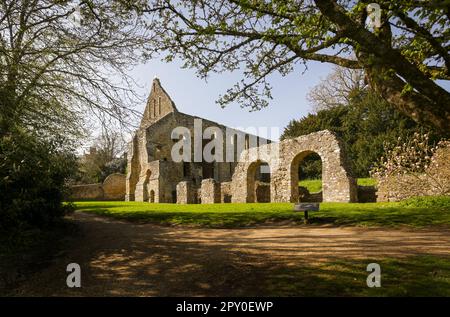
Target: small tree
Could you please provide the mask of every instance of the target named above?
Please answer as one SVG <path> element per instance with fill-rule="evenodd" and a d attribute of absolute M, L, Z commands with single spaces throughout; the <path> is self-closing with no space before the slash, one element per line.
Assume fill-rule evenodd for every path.
<path fill-rule="evenodd" d="M 126 147 L 126 143 L 121 132 L 115 130 L 111 131 L 103 129 L 102 134 L 93 141 L 90 153 L 84 155 L 80 160 L 80 168 L 76 181 L 80 183 L 90 183 L 103 182 L 107 176 L 113 173 L 125 173 L 126 161 L 124 154 Z"/>
<path fill-rule="evenodd" d="M 372 176 L 377 179 L 380 191 L 382 195 L 387 195 L 387 200 L 399 200 L 413 196 L 436 195 L 446 195 L 450 194 L 450 163 L 447 161 L 450 153 L 450 142 L 446 140 L 442 140 L 435 146 L 430 145 L 428 134 L 414 133 L 413 137 L 407 139 L 404 143 L 400 137 L 395 147 L 388 144 L 385 145 L 385 156 L 383 156 L 378 164 L 371 172 Z"/>
<path fill-rule="evenodd" d="M 0 133 L 6 133 L 13 130 L 15 125 L 30 127 L 40 132 L 44 131 L 57 132 L 64 130 L 64 135 L 86 125 L 80 120 L 90 118 L 93 114 L 100 119 L 110 116 L 123 121 L 130 115 L 137 99 L 133 91 L 133 82 L 128 73 L 129 67 L 136 64 L 140 58 L 140 49 L 146 48 L 142 19 L 123 9 L 118 1 L 53 1 L 49 0 L 29 1 L 5 0 L 0 3 L 0 99 Z"/>
<path fill-rule="evenodd" d="M 359 69 L 351 69 L 338 66 L 335 66 L 332 73 L 331 73 L 317 85 L 313 87 L 307 96 L 308 100 L 316 111 L 333 108 L 339 106 L 344 106 L 350 103 L 352 98 L 360 94 L 366 87 L 363 71 Z"/>

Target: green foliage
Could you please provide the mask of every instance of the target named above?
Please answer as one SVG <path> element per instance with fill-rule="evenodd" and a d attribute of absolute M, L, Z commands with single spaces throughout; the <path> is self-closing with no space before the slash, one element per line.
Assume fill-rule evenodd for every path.
<path fill-rule="evenodd" d="M 44 227 L 63 216 L 66 211 L 70 210 L 70 206 L 62 204 L 65 180 L 74 172 L 76 166 L 74 153 L 60 145 L 65 142 L 58 139 L 44 140 L 28 132 L 17 130 L 12 133 L 1 134 L 0 148 L 0 231 L 9 231 L 30 226 Z"/>
<path fill-rule="evenodd" d="M 294 0 L 276 1 L 223 1 L 219 0 L 201 1 L 181 0 L 171 5 L 165 5 L 163 1 L 145 2 L 136 10 L 148 17 L 147 28 L 154 34 L 149 41 L 152 45 L 147 55 L 156 56 L 163 52 L 166 62 L 181 58 L 184 67 L 194 69 L 200 77 L 205 78 L 212 74 L 239 71 L 243 78 L 224 93 L 217 102 L 222 106 L 236 102 L 252 110 L 257 110 L 267 106 L 272 98 L 270 76 L 279 73 L 282 77 L 297 70 L 309 61 L 329 63 L 352 69 L 364 69 L 368 84 L 393 106 L 415 120 L 449 132 L 448 119 L 449 115 L 450 93 L 436 83 L 436 79 L 449 80 L 450 59 L 448 47 L 450 21 L 448 11 L 448 1 L 432 1 L 432 5 L 425 5 L 426 1 L 415 1 L 405 0 L 376 2 L 381 6 L 380 26 L 367 26 L 367 1 L 298 1 Z"/>
<path fill-rule="evenodd" d="M 299 181 L 299 186 L 305 187 L 310 193 L 316 193 L 321 191 L 322 189 L 322 180 L 320 179 L 309 179 L 307 180 L 303 180 Z"/>
<path fill-rule="evenodd" d="M 342 139 L 344 147 L 349 156 L 353 171 L 357 177 L 367 177 L 372 167 L 382 155 L 384 150 L 383 145 L 386 142 L 395 142 L 398 138 L 411 134 L 416 131 L 422 131 L 426 128 L 414 122 L 414 121 L 388 105 L 385 101 L 372 92 L 362 92 L 351 100 L 349 104 L 319 111 L 315 114 L 310 114 L 298 120 L 291 121 L 285 129 L 281 138 L 283 139 L 295 137 L 326 129 L 334 132 Z M 435 141 L 446 135 L 431 131 L 431 139 Z"/>
<path fill-rule="evenodd" d="M 322 177 L 322 163 L 321 159 L 319 155 L 315 153 L 312 153 L 304 158 L 300 164 L 299 169 L 299 178 L 300 180 L 307 179 L 318 179 Z"/>
<path fill-rule="evenodd" d="M 357 184 L 361 186 L 376 186 L 377 184 L 377 183 L 376 179 L 372 178 L 358 178 L 357 180 Z"/>
<path fill-rule="evenodd" d="M 305 187 L 310 193 L 314 193 L 319 192 L 322 190 L 322 180 L 320 179 L 308 179 L 306 180 L 300 180 L 299 182 L 299 186 Z M 376 186 L 376 180 L 372 178 L 358 178 L 357 180 L 357 184 L 361 186 Z"/>
<path fill-rule="evenodd" d="M 17 1 L 7 0 L 2 2 L 0 15 L 0 231 L 15 230 L 23 233 L 30 227 L 44 227 L 62 216 L 70 206 L 62 206 L 66 179 L 73 174 L 77 166 L 71 143 L 83 134 L 94 115 L 106 124 L 106 118 L 114 118 L 123 121 L 132 115 L 131 109 L 140 98 L 133 93 L 130 78 L 126 73 L 130 65 L 137 63 L 138 51 L 146 46 L 143 36 L 143 25 L 141 20 L 122 8 L 122 4 L 99 3 L 95 5 L 79 3 L 83 23 L 70 23 L 74 13 L 74 6 L 66 1 Z"/>
<path fill-rule="evenodd" d="M 103 182 L 107 176 L 113 173 L 125 173 L 127 162 L 124 153 L 126 146 L 125 138 L 119 131 L 109 130 L 104 128 L 101 135 L 95 140 L 90 149 L 89 153 L 84 154 L 79 161 L 79 169 L 74 181 L 83 184 Z"/>
<path fill-rule="evenodd" d="M 439 208 L 445 208 L 450 210 L 450 196 L 423 196 L 419 197 L 415 197 L 402 201 L 401 204 L 402 206 L 415 207 Z"/>
<path fill-rule="evenodd" d="M 94 183 L 100 183 L 104 181 L 109 174 L 118 173 L 125 174 L 125 171 L 127 163 L 125 156 L 115 158 L 105 157 L 100 151 L 94 152 L 96 153 L 87 154 L 80 160 L 79 164 L 79 168 L 76 175 L 73 180 L 77 183 L 85 184 Z"/>

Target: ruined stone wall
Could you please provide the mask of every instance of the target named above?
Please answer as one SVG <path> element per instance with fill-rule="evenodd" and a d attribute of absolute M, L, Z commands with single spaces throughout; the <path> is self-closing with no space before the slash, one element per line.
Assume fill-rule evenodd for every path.
<path fill-rule="evenodd" d="M 339 140 L 332 132 L 326 130 L 295 138 L 284 140 L 277 144 L 270 144 L 245 151 L 242 155 L 233 177 L 232 191 L 233 195 L 233 202 L 254 202 L 256 197 L 253 193 L 255 184 L 251 177 L 254 172 L 255 161 L 268 163 L 271 172 L 270 195 L 272 202 L 298 202 L 298 167 L 302 160 L 308 155 L 314 152 L 321 156 L 322 164 L 323 202 L 349 202 L 357 200 L 356 181 L 352 177 Z"/>
<path fill-rule="evenodd" d="M 182 181 L 177 184 L 177 203 L 180 204 L 192 204 L 197 203 L 197 189 L 191 181 Z"/>
<path fill-rule="evenodd" d="M 221 183 L 220 184 L 221 202 L 224 203 L 231 203 L 232 199 L 231 182 L 223 182 Z"/>
<path fill-rule="evenodd" d="M 160 196 L 160 202 L 171 203 L 177 203 L 177 189 L 176 187 L 179 182 L 184 180 L 182 174 L 182 164 L 168 161 L 160 161 L 160 174 L 159 178 Z"/>
<path fill-rule="evenodd" d="M 122 174 L 115 173 L 108 176 L 103 183 L 89 184 L 75 185 L 70 187 L 70 193 L 69 200 L 104 200 L 123 201 L 125 197 L 126 180 L 126 176 Z"/>
<path fill-rule="evenodd" d="M 173 112 L 169 113 L 150 125 L 137 131 L 130 146 L 130 151 L 128 156 L 127 195 L 127 200 L 146 201 L 150 200 L 150 191 L 153 190 L 156 197 L 153 202 L 176 202 L 177 183 L 181 181 L 192 181 L 196 187 L 201 187 L 201 183 L 204 178 L 213 178 L 218 182 L 230 181 L 237 162 L 215 162 L 211 163 L 195 162 L 194 151 L 194 121 L 195 117 L 181 113 L 173 109 Z M 186 128 L 190 131 L 191 139 L 191 162 L 172 162 L 171 149 L 177 140 L 172 140 L 171 135 L 173 129 L 180 126 Z M 218 128 L 226 138 L 226 127 L 202 118 L 202 130 L 212 127 Z M 150 165 L 154 161 L 159 162 L 170 168 L 153 170 Z M 206 175 L 204 171 L 209 166 L 212 175 Z M 224 156 L 226 152 L 226 141 L 223 145 Z M 202 134 L 198 138 L 202 141 Z"/>
<path fill-rule="evenodd" d="M 153 161 L 145 164 L 145 169 L 146 171 L 145 176 L 141 177 L 140 182 L 139 180 L 140 185 L 139 187 L 141 191 L 136 195 L 136 201 L 160 202 L 160 189 L 159 182 L 160 170 L 160 166 L 159 161 Z"/>
<path fill-rule="evenodd" d="M 103 190 L 102 185 L 101 183 L 98 183 L 94 184 L 90 184 L 74 185 L 70 187 L 70 193 L 69 200 L 77 201 L 84 200 L 103 200 Z"/>
<path fill-rule="evenodd" d="M 204 203 L 214 203 L 231 199 L 234 202 L 272 201 L 277 202 L 295 202 L 299 200 L 298 185 L 298 166 L 307 155 L 316 152 L 322 159 L 323 201 L 349 202 L 357 200 L 356 181 L 351 177 L 345 155 L 337 137 L 329 131 L 322 131 L 276 143 L 267 143 L 266 139 L 259 138 L 254 145 L 245 141 L 247 149 L 242 153 L 238 162 L 195 162 L 194 152 L 196 136 L 202 147 L 211 140 L 202 141 L 202 135 L 195 136 L 195 119 L 202 119 L 202 131 L 212 127 L 216 127 L 223 137 L 222 149 L 224 154 L 232 139 L 226 133 L 226 127 L 215 122 L 182 113 L 177 110 L 173 102 L 161 86 L 159 80 L 155 79 L 141 124 L 133 139 L 128 156 L 126 195 L 126 200 L 162 202 L 192 201 L 186 182 L 192 182 L 192 190 L 197 192 L 197 201 Z M 173 145 L 180 140 L 172 140 L 171 133 L 175 127 L 183 127 L 189 130 L 191 138 L 191 163 L 173 162 L 171 153 Z M 270 185 L 256 184 L 260 177 L 255 176 L 261 163 L 267 163 L 271 172 Z"/>
<path fill-rule="evenodd" d="M 203 181 L 202 179 L 201 192 L 201 203 L 204 204 L 220 203 L 221 201 L 220 184 L 218 183 L 213 179 L 204 179 Z"/>
<path fill-rule="evenodd" d="M 104 199 L 107 200 L 124 200 L 125 196 L 125 190 L 126 176 L 122 174 L 116 173 L 109 175 L 104 181 L 102 186 L 104 194 Z"/>
<path fill-rule="evenodd" d="M 127 159 L 127 167 L 126 184 L 125 201 L 135 201 L 135 196 L 134 198 L 135 192 L 136 184 L 139 178 L 140 168 L 138 152 L 139 149 L 137 139 L 137 135 L 134 135 L 132 141 L 128 144 Z"/>
<path fill-rule="evenodd" d="M 194 119 L 202 119 L 202 130 L 204 131 L 209 128 L 214 127 L 218 128 L 221 132 L 223 136 L 222 150 L 224 162 L 216 162 L 212 163 L 214 167 L 214 173 L 213 178 L 219 182 L 226 182 L 231 181 L 233 172 L 237 164 L 236 162 L 225 162 L 226 157 L 225 156 L 227 143 L 226 140 L 226 127 L 216 122 L 178 112 L 174 115 L 174 119 L 169 130 L 164 133 L 168 136 L 174 127 L 181 126 L 187 128 L 190 132 L 192 138 L 191 143 L 191 161 L 194 164 L 191 170 L 196 170 L 196 172 L 193 176 L 197 184 L 200 184 L 201 180 L 206 176 L 202 174 L 202 162 L 195 162 L 194 151 L 195 144 L 194 141 Z M 267 140 L 259 137 L 257 142 L 267 142 Z M 174 143 L 171 139 L 170 149 Z M 202 136 L 198 136 L 197 140 L 201 139 Z M 159 140 L 163 142 L 169 142 L 166 140 Z M 208 143 L 209 139 L 204 141 Z"/>

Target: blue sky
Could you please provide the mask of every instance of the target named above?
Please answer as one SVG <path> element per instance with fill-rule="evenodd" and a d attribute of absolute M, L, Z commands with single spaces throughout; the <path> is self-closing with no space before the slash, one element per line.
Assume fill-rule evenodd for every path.
<path fill-rule="evenodd" d="M 228 126 L 241 128 L 250 127 L 278 127 L 281 133 L 290 120 L 300 118 L 312 110 L 306 98 L 308 91 L 332 71 L 333 65 L 315 62 L 308 63 L 308 69 L 303 75 L 304 66 L 299 66 L 285 78 L 276 73 L 270 77 L 270 82 L 273 88 L 273 99 L 268 107 L 258 111 L 251 112 L 246 108 L 242 108 L 237 104 L 230 104 L 224 109 L 215 103 L 219 96 L 241 79 L 241 73 L 212 74 L 207 81 L 201 79 L 196 76 L 194 70 L 181 68 L 182 62 L 176 61 L 168 64 L 157 60 L 153 60 L 144 65 L 137 66 L 131 73 L 141 87 L 136 87 L 139 94 L 147 96 L 150 91 L 151 83 L 155 75 L 160 79 L 161 83 L 176 104 L 179 111 L 219 122 Z M 145 104 L 138 105 L 137 110 L 143 111 Z M 272 134 L 271 139 L 277 140 L 278 136 Z"/>
<path fill-rule="evenodd" d="M 243 77 L 239 72 L 234 73 L 212 74 L 206 81 L 197 77 L 194 70 L 181 68 L 182 62 L 176 60 L 170 63 L 166 63 L 159 60 L 152 60 L 144 64 L 138 65 L 129 72 L 136 82 L 135 91 L 145 99 L 149 96 L 152 79 L 156 76 L 160 79 L 161 83 L 176 104 L 179 111 L 212 120 L 233 128 L 245 129 L 249 127 L 264 128 L 278 128 L 278 133 L 269 135 L 252 130 L 248 131 L 276 141 L 290 120 L 298 119 L 312 111 L 311 106 L 306 97 L 309 91 L 330 73 L 335 65 L 326 63 L 312 62 L 307 63 L 308 70 L 304 72 L 304 65 L 299 65 L 286 78 L 275 73 L 269 79 L 273 88 L 272 93 L 273 99 L 268 107 L 258 111 L 251 112 L 246 108 L 242 108 L 237 104 L 230 104 L 225 109 L 214 103 L 217 99 Z M 80 153 L 87 150 L 96 136 L 100 133 L 99 129 L 94 131 L 83 143 L 80 148 Z M 438 81 L 446 90 L 450 91 L 450 81 Z M 145 100 L 134 108 L 142 113 L 145 106 Z M 127 132 L 126 139 L 131 139 Z"/>

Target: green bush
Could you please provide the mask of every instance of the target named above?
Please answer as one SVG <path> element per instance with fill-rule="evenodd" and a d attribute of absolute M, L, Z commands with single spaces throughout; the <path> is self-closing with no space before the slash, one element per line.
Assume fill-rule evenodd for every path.
<path fill-rule="evenodd" d="M 311 179 L 311 180 L 318 179 L 322 178 L 322 163 L 321 158 L 318 154 L 314 153 L 311 153 L 303 159 L 299 167 L 299 178 L 300 180 Z"/>
<path fill-rule="evenodd" d="M 43 227 L 52 223 L 63 216 L 71 207 L 63 204 L 65 179 L 74 173 L 76 165 L 74 153 L 64 148 L 62 140 L 52 140 L 44 139 L 30 133 L 16 130 L 12 133 L 1 134 L 0 142 L 0 231 L 8 231 L 29 226 L 34 227 Z"/>
<path fill-rule="evenodd" d="M 430 143 L 432 144 L 443 138 L 449 138 L 448 134 L 433 130 L 428 127 L 418 124 L 398 111 L 381 98 L 372 92 L 361 91 L 359 95 L 351 99 L 348 104 L 318 111 L 317 113 L 309 114 L 297 120 L 292 120 L 284 130 L 281 139 L 293 138 L 326 129 L 335 133 L 342 141 L 342 145 L 348 156 L 350 165 L 355 177 L 369 177 L 369 171 L 384 153 L 384 142 L 395 143 L 399 137 L 411 135 L 415 132 L 430 132 Z M 308 178 L 320 178 L 321 166 L 306 162 Z"/>
<path fill-rule="evenodd" d="M 423 196 L 419 197 L 416 197 L 410 198 L 401 202 L 401 205 L 411 207 L 419 207 L 440 208 L 444 208 L 449 210 L 450 212 L 450 196 Z"/>

